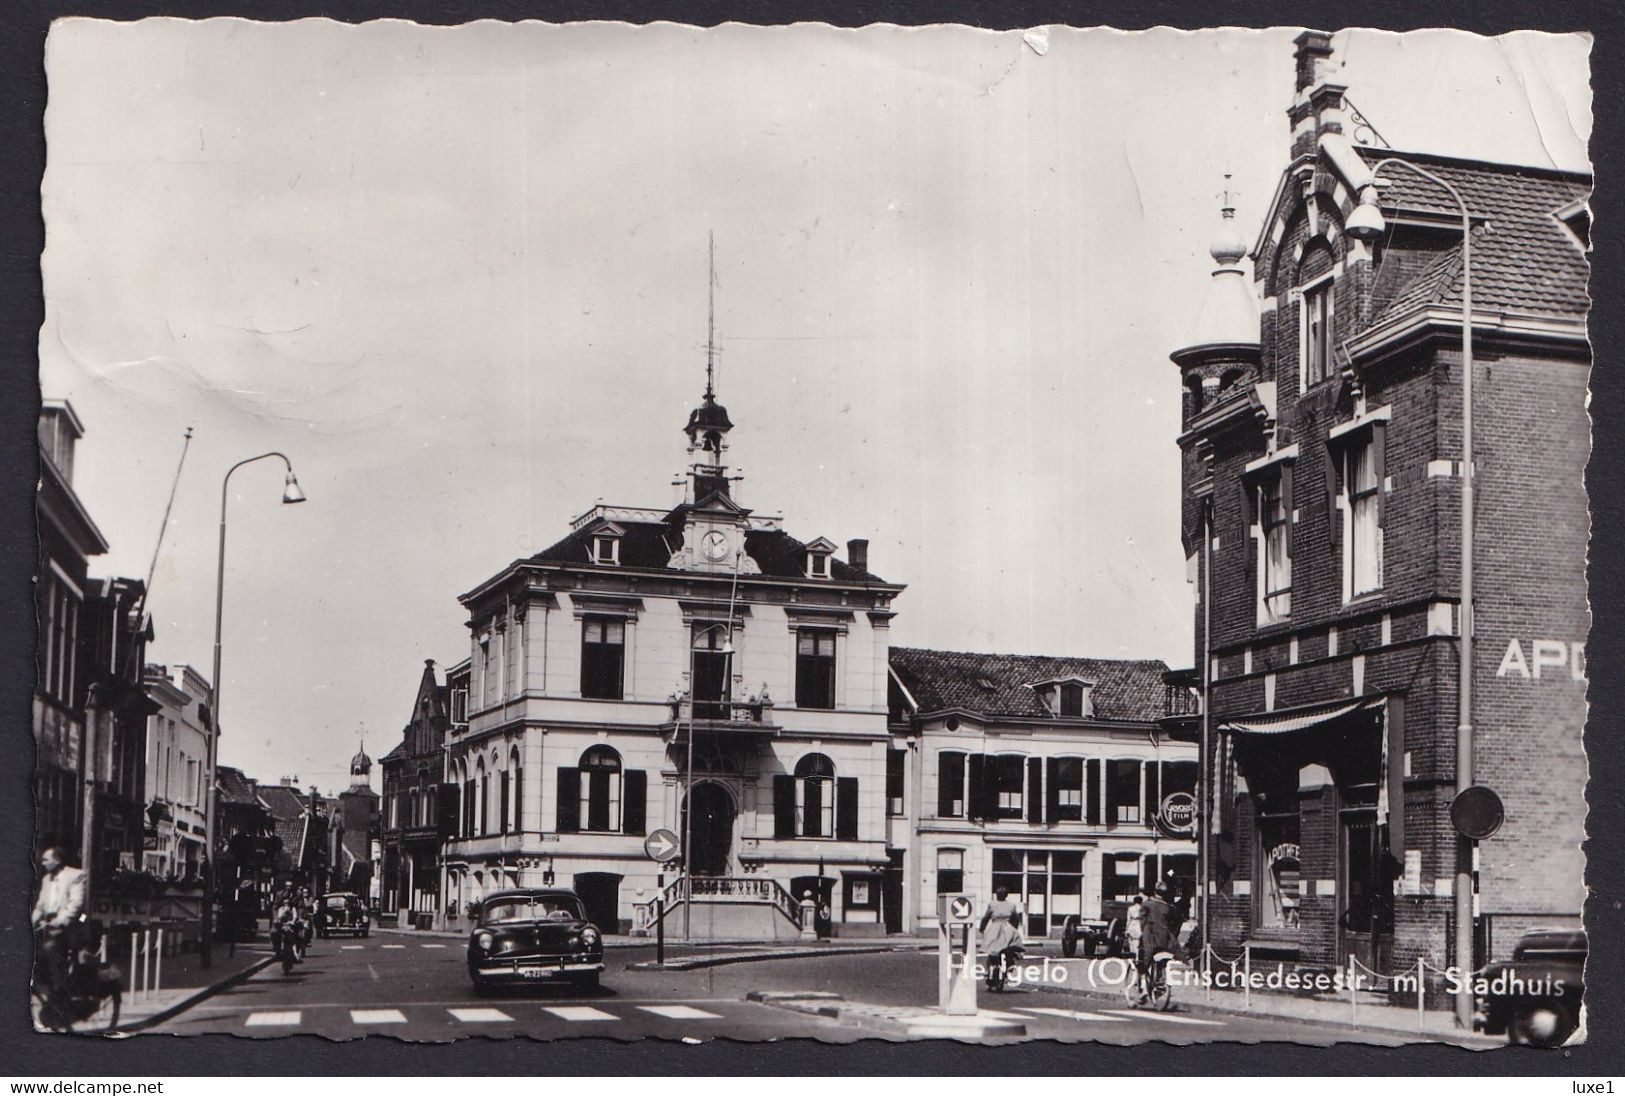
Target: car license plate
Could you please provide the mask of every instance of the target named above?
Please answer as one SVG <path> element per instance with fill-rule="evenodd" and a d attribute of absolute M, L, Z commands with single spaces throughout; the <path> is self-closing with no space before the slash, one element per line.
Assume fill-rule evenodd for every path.
<path fill-rule="evenodd" d="M 530 979 L 540 979 L 549 977 L 553 972 L 547 969 L 531 968 L 527 968 L 520 972 L 522 977 Z"/>

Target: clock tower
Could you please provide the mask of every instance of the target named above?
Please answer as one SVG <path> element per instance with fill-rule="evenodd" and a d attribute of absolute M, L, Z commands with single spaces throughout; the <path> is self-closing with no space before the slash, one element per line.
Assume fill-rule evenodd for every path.
<path fill-rule="evenodd" d="M 760 574 L 759 567 L 745 553 L 745 537 L 750 512 L 733 500 L 730 488 L 735 477 L 730 477 L 725 462 L 727 435 L 732 428 L 726 409 L 716 401 L 709 368 L 708 382 L 701 405 L 692 411 L 684 430 L 689 440 L 687 497 L 680 509 L 683 519 L 683 544 L 672 556 L 669 565 L 686 570 L 748 574 Z"/>

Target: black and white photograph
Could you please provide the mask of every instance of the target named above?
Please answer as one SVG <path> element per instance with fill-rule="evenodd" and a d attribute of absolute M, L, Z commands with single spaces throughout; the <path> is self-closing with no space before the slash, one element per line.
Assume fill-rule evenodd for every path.
<path fill-rule="evenodd" d="M 1552 1047 L 1585 1042 L 1590 394 L 1592 35 L 1579 31 L 1030 27 L 367 22 L 61 18 L 47 38 L 38 443 L 31 1019 L 40 1038 L 185 1036 L 553 1040 L 912 1042 Z"/>

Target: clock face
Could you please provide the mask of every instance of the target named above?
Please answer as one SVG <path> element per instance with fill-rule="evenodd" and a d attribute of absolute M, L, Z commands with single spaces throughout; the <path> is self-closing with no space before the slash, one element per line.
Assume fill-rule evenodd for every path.
<path fill-rule="evenodd" d="M 729 546 L 727 537 L 721 531 L 713 530 L 704 535 L 700 543 L 701 550 L 706 559 L 715 562 L 720 561 L 728 555 Z"/>

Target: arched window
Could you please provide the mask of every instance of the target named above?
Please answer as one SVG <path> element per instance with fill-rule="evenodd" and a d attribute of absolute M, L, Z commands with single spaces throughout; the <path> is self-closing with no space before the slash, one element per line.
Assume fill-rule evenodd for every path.
<path fill-rule="evenodd" d="M 583 754 L 580 764 L 580 826 L 583 831 L 617 832 L 621 829 L 622 765 L 620 757 L 610 746 L 593 746 Z"/>
<path fill-rule="evenodd" d="M 835 769 L 829 758 L 821 754 L 809 754 L 798 762 L 795 769 L 797 817 L 799 822 L 799 835 L 805 837 L 833 837 L 835 833 L 834 819 L 835 805 Z"/>
<path fill-rule="evenodd" d="M 522 768 L 519 750 L 515 747 L 510 753 L 509 768 L 511 775 L 511 829 L 515 832 L 523 832 L 523 799 Z"/>
<path fill-rule="evenodd" d="M 429 825 L 432 817 L 431 807 L 432 801 L 432 785 L 427 769 L 419 771 L 418 786 L 415 793 L 414 814 L 413 825 L 420 827 Z"/>
<path fill-rule="evenodd" d="M 483 757 L 477 764 L 478 797 L 475 824 L 475 833 L 481 835 L 489 832 L 488 823 L 489 781 Z"/>

